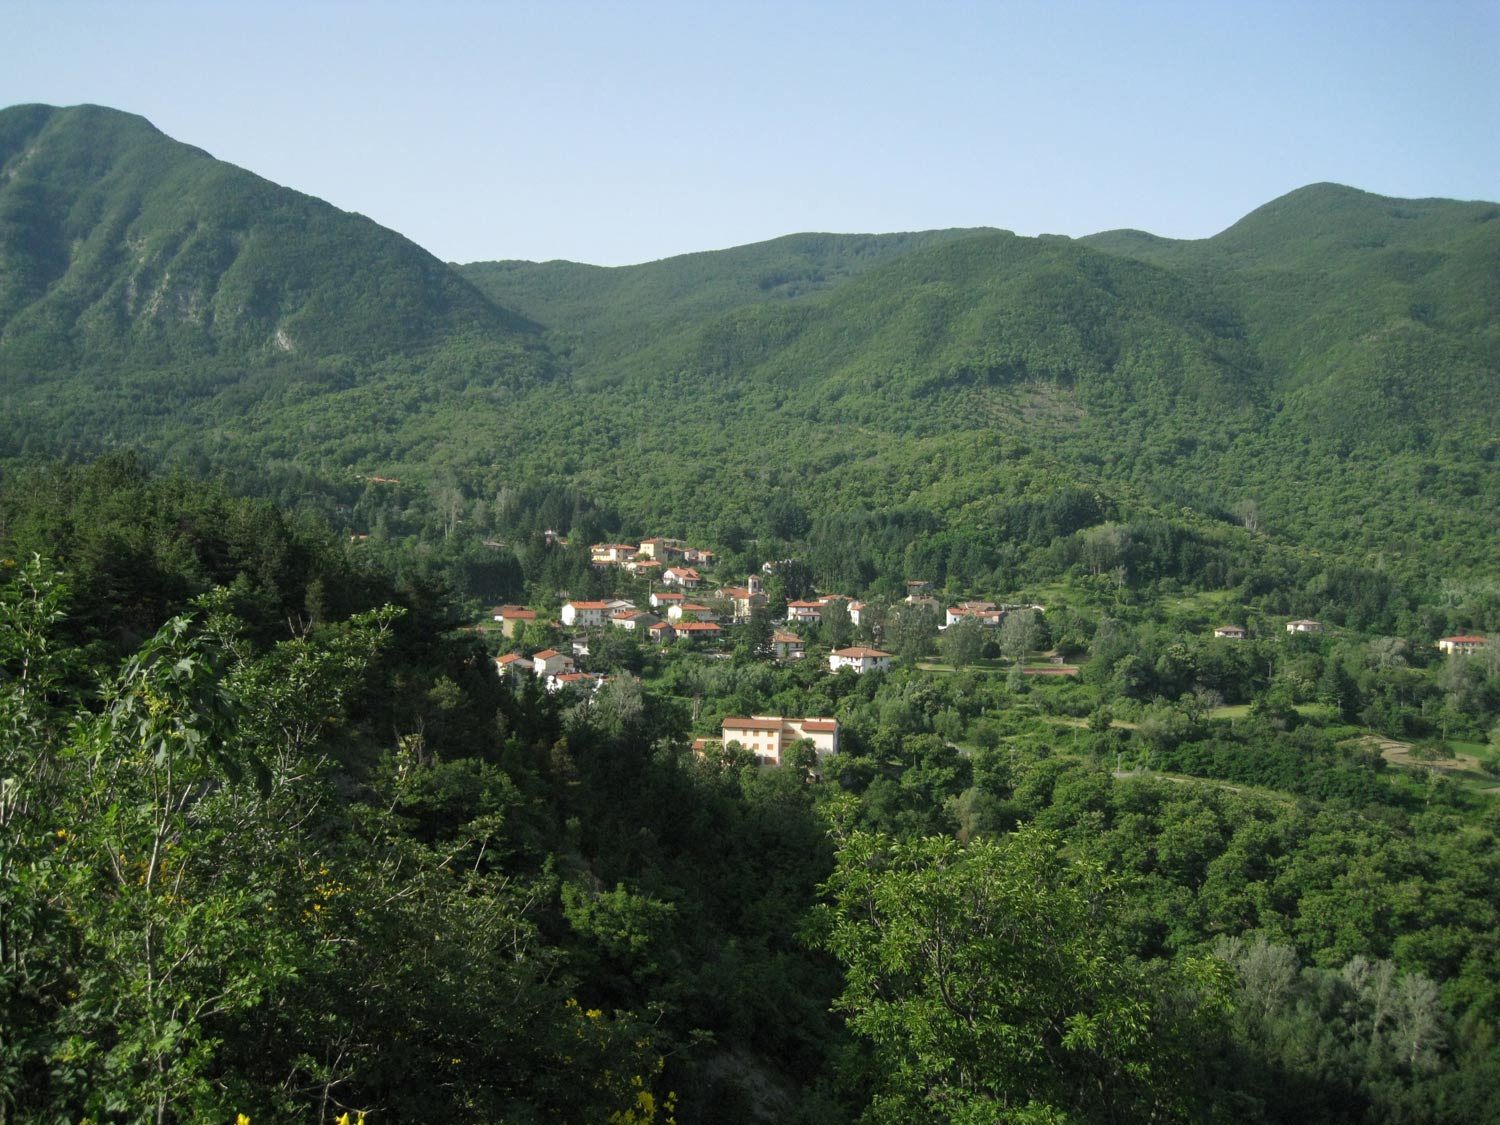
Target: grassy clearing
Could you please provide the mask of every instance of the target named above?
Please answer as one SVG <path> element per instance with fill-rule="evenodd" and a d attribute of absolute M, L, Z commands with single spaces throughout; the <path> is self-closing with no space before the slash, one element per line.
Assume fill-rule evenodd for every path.
<path fill-rule="evenodd" d="M 1222 614 L 1227 606 L 1233 603 L 1235 590 L 1209 590 L 1196 593 L 1167 596 L 1160 598 L 1160 605 L 1168 612 L 1177 616 L 1207 615 Z"/>
<path fill-rule="evenodd" d="M 1371 734 L 1360 741 L 1378 750 L 1385 761 L 1393 767 L 1415 771 L 1422 770 L 1445 777 L 1471 791 L 1500 796 L 1500 780 L 1485 771 L 1475 753 L 1459 749 L 1459 745 L 1481 749 L 1477 744 L 1449 744 L 1455 751 L 1454 758 L 1430 760 L 1412 756 L 1412 744 Z"/>
<path fill-rule="evenodd" d="M 1331 722 L 1335 717 L 1333 710 L 1328 705 L 1319 703 L 1304 703 L 1295 705 L 1294 709 L 1305 718 L 1321 723 Z M 1250 713 L 1252 705 L 1246 704 L 1220 706 L 1207 713 L 1210 719 L 1227 719 L 1233 721 L 1246 718 Z"/>

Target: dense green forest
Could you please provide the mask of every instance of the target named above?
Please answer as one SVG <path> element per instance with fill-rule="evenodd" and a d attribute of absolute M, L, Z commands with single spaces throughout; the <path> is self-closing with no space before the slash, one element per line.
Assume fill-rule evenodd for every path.
<path fill-rule="evenodd" d="M 392 576 L 318 522 L 118 459 L 15 476 L 0 495 L 5 581 L 0 598 L 0 722 L 5 723 L 0 1074 L 7 1120 L 323 1120 L 363 1111 L 371 1121 L 598 1119 L 629 1120 L 1486 1120 L 1500 1048 L 1500 850 L 1496 846 L 1500 748 L 1456 754 L 1500 718 L 1500 665 L 1481 657 L 1436 662 L 1390 637 L 1204 638 L 1201 622 L 1103 595 L 1049 608 L 1031 643 L 1075 655 L 1078 679 L 1033 681 L 931 629 L 889 675 L 831 675 L 812 659 L 781 667 L 742 642 L 725 661 L 596 637 L 589 659 L 615 677 L 592 697 L 496 678 L 490 655 L 506 642 L 464 628 L 451 597 L 414 562 Z M 765 770 L 735 747 L 694 755 L 687 743 L 729 713 L 836 714 L 843 744 L 818 781 L 805 765 Z M 1457 771 L 1397 770 L 1360 740 L 1363 729 L 1403 731 Z"/>
<path fill-rule="evenodd" d="M 0 117 L 0 1121 L 1019 1121 L 1488 1121 L 1500 1067 L 1500 643 L 1448 657 L 1439 637 L 1500 632 L 1500 226 L 1496 204 L 1387 199 L 1331 184 L 1293 191 L 1213 238 L 1184 243 L 1126 230 L 1077 240 L 968 229 L 885 235 L 808 234 L 637 266 L 439 262 L 395 233 L 227 165 L 113 109 L 18 106 Z M 567 598 L 647 599 L 662 583 L 591 563 L 590 545 L 665 535 L 712 550 L 701 598 L 761 576 L 769 601 L 708 646 L 561 628 Z M 726 716 L 835 716 L 840 753 L 767 768 L 718 733 Z M 596 692 L 497 674 L 495 656 L 574 646 Z M 855 642 L 891 652 L 890 672 L 830 674 L 827 653 Z M 786 602 L 835 592 L 862 600 L 811 625 L 785 624 Z M 1002 627 L 944 623 L 943 608 L 977 597 L 1012 607 Z M 490 618 L 498 604 L 530 605 L 538 620 L 508 637 Z M 792 628 L 808 658 L 775 661 L 769 637 Z"/>

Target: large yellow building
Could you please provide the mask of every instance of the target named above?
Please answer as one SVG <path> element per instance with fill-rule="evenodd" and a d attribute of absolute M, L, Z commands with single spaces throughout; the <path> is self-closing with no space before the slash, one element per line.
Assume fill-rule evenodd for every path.
<path fill-rule="evenodd" d="M 722 741 L 727 746 L 732 740 L 754 753 L 761 765 L 780 765 L 783 754 L 792 744 L 802 739 L 811 741 L 820 762 L 838 752 L 839 723 L 833 718 L 794 718 L 777 716 L 725 717 L 722 726 Z"/>

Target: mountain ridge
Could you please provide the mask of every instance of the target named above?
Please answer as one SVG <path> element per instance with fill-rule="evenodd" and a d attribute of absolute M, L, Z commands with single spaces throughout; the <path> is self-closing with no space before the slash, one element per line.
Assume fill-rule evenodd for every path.
<path fill-rule="evenodd" d="M 1435 200 L 1403 202 L 1336 185 L 1310 185 L 1274 200 L 1209 239 L 1180 241 L 1136 231 L 1030 238 L 992 227 L 864 236 L 809 233 L 616 268 L 561 262 L 444 264 L 398 234 L 219 161 L 117 110 L 23 106 L 0 115 L 0 455 L 78 453 L 129 446 L 204 472 L 228 465 L 255 479 L 267 463 L 314 471 L 335 492 L 356 473 L 399 474 L 492 495 L 540 481 L 563 481 L 637 520 L 660 520 L 712 494 L 722 514 L 693 526 L 762 527 L 765 511 L 915 504 L 952 521 L 982 519 L 990 495 L 1045 486 L 1109 492 L 1116 506 L 1224 512 L 1250 497 L 1305 541 L 1313 508 L 1346 546 L 1368 543 L 1371 525 L 1346 500 L 1385 475 L 1428 496 L 1442 522 L 1468 515 L 1474 536 L 1485 534 L 1484 500 L 1497 491 L 1483 459 L 1500 427 L 1500 205 Z M 1428 510 L 1388 511 L 1379 522 L 1386 536 L 1413 536 Z"/>

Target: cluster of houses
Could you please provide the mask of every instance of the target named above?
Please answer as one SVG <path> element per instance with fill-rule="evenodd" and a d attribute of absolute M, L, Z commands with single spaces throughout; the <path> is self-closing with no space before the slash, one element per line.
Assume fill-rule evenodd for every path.
<path fill-rule="evenodd" d="M 654 537 L 643 540 L 638 544 L 595 544 L 590 547 L 591 562 L 598 567 L 617 566 L 630 573 L 687 589 L 695 589 L 702 581 L 696 566 L 712 566 L 715 557 L 712 552 L 685 545 L 679 540 Z"/>
<path fill-rule="evenodd" d="M 697 567 L 713 565 L 714 554 L 665 537 L 651 537 L 636 543 L 600 543 L 590 547 L 591 561 L 598 567 L 619 567 L 661 586 L 649 595 L 649 610 L 626 599 L 577 600 L 564 603 L 559 616 L 564 628 L 587 631 L 611 627 L 639 633 L 662 647 L 683 640 L 714 642 L 723 635 L 725 624 L 744 623 L 769 602 L 761 575 L 750 575 L 743 586 L 720 586 L 709 591 Z M 832 606 L 842 606 L 851 625 L 862 626 L 867 604 L 839 593 L 788 601 L 784 629 L 772 633 L 770 651 L 778 661 L 805 659 L 808 645 L 792 628 L 821 625 Z M 961 620 L 973 620 L 988 628 L 999 628 L 1008 612 L 1022 607 L 975 600 L 947 606 L 931 595 L 929 583 L 919 580 L 907 581 L 906 605 L 930 608 L 935 617 L 947 611 L 939 627 L 946 628 Z M 851 668 L 857 673 L 889 670 L 893 655 L 868 646 L 853 646 L 836 649 L 827 657 L 831 672 Z M 507 638 L 514 638 L 525 625 L 537 619 L 536 611 L 517 606 L 500 606 L 491 612 Z M 581 677 L 575 670 L 532 669 L 523 657 L 503 657 L 502 675 L 524 668 L 546 677 L 550 690 L 569 682 L 559 677 Z M 775 566 L 768 562 L 764 570 L 769 574 Z"/>
<path fill-rule="evenodd" d="M 545 690 L 554 694 L 567 688 L 578 688 L 593 692 L 607 682 L 609 678 L 578 670 L 573 657 L 553 649 L 545 649 L 528 658 L 513 654 L 505 654 L 494 659 L 497 671 L 502 678 L 519 673 L 534 675 L 542 680 Z"/>
<path fill-rule="evenodd" d="M 1475 635 L 1459 635 L 1440 638 L 1435 643 L 1437 648 L 1446 655 L 1474 655 L 1486 646 L 1487 638 Z M 1297 619 L 1286 622 L 1285 629 L 1289 635 L 1316 635 L 1324 632 L 1324 626 L 1316 620 Z M 1248 634 L 1244 628 L 1236 625 L 1222 625 L 1214 629 L 1214 637 L 1233 640 L 1245 640 Z"/>

